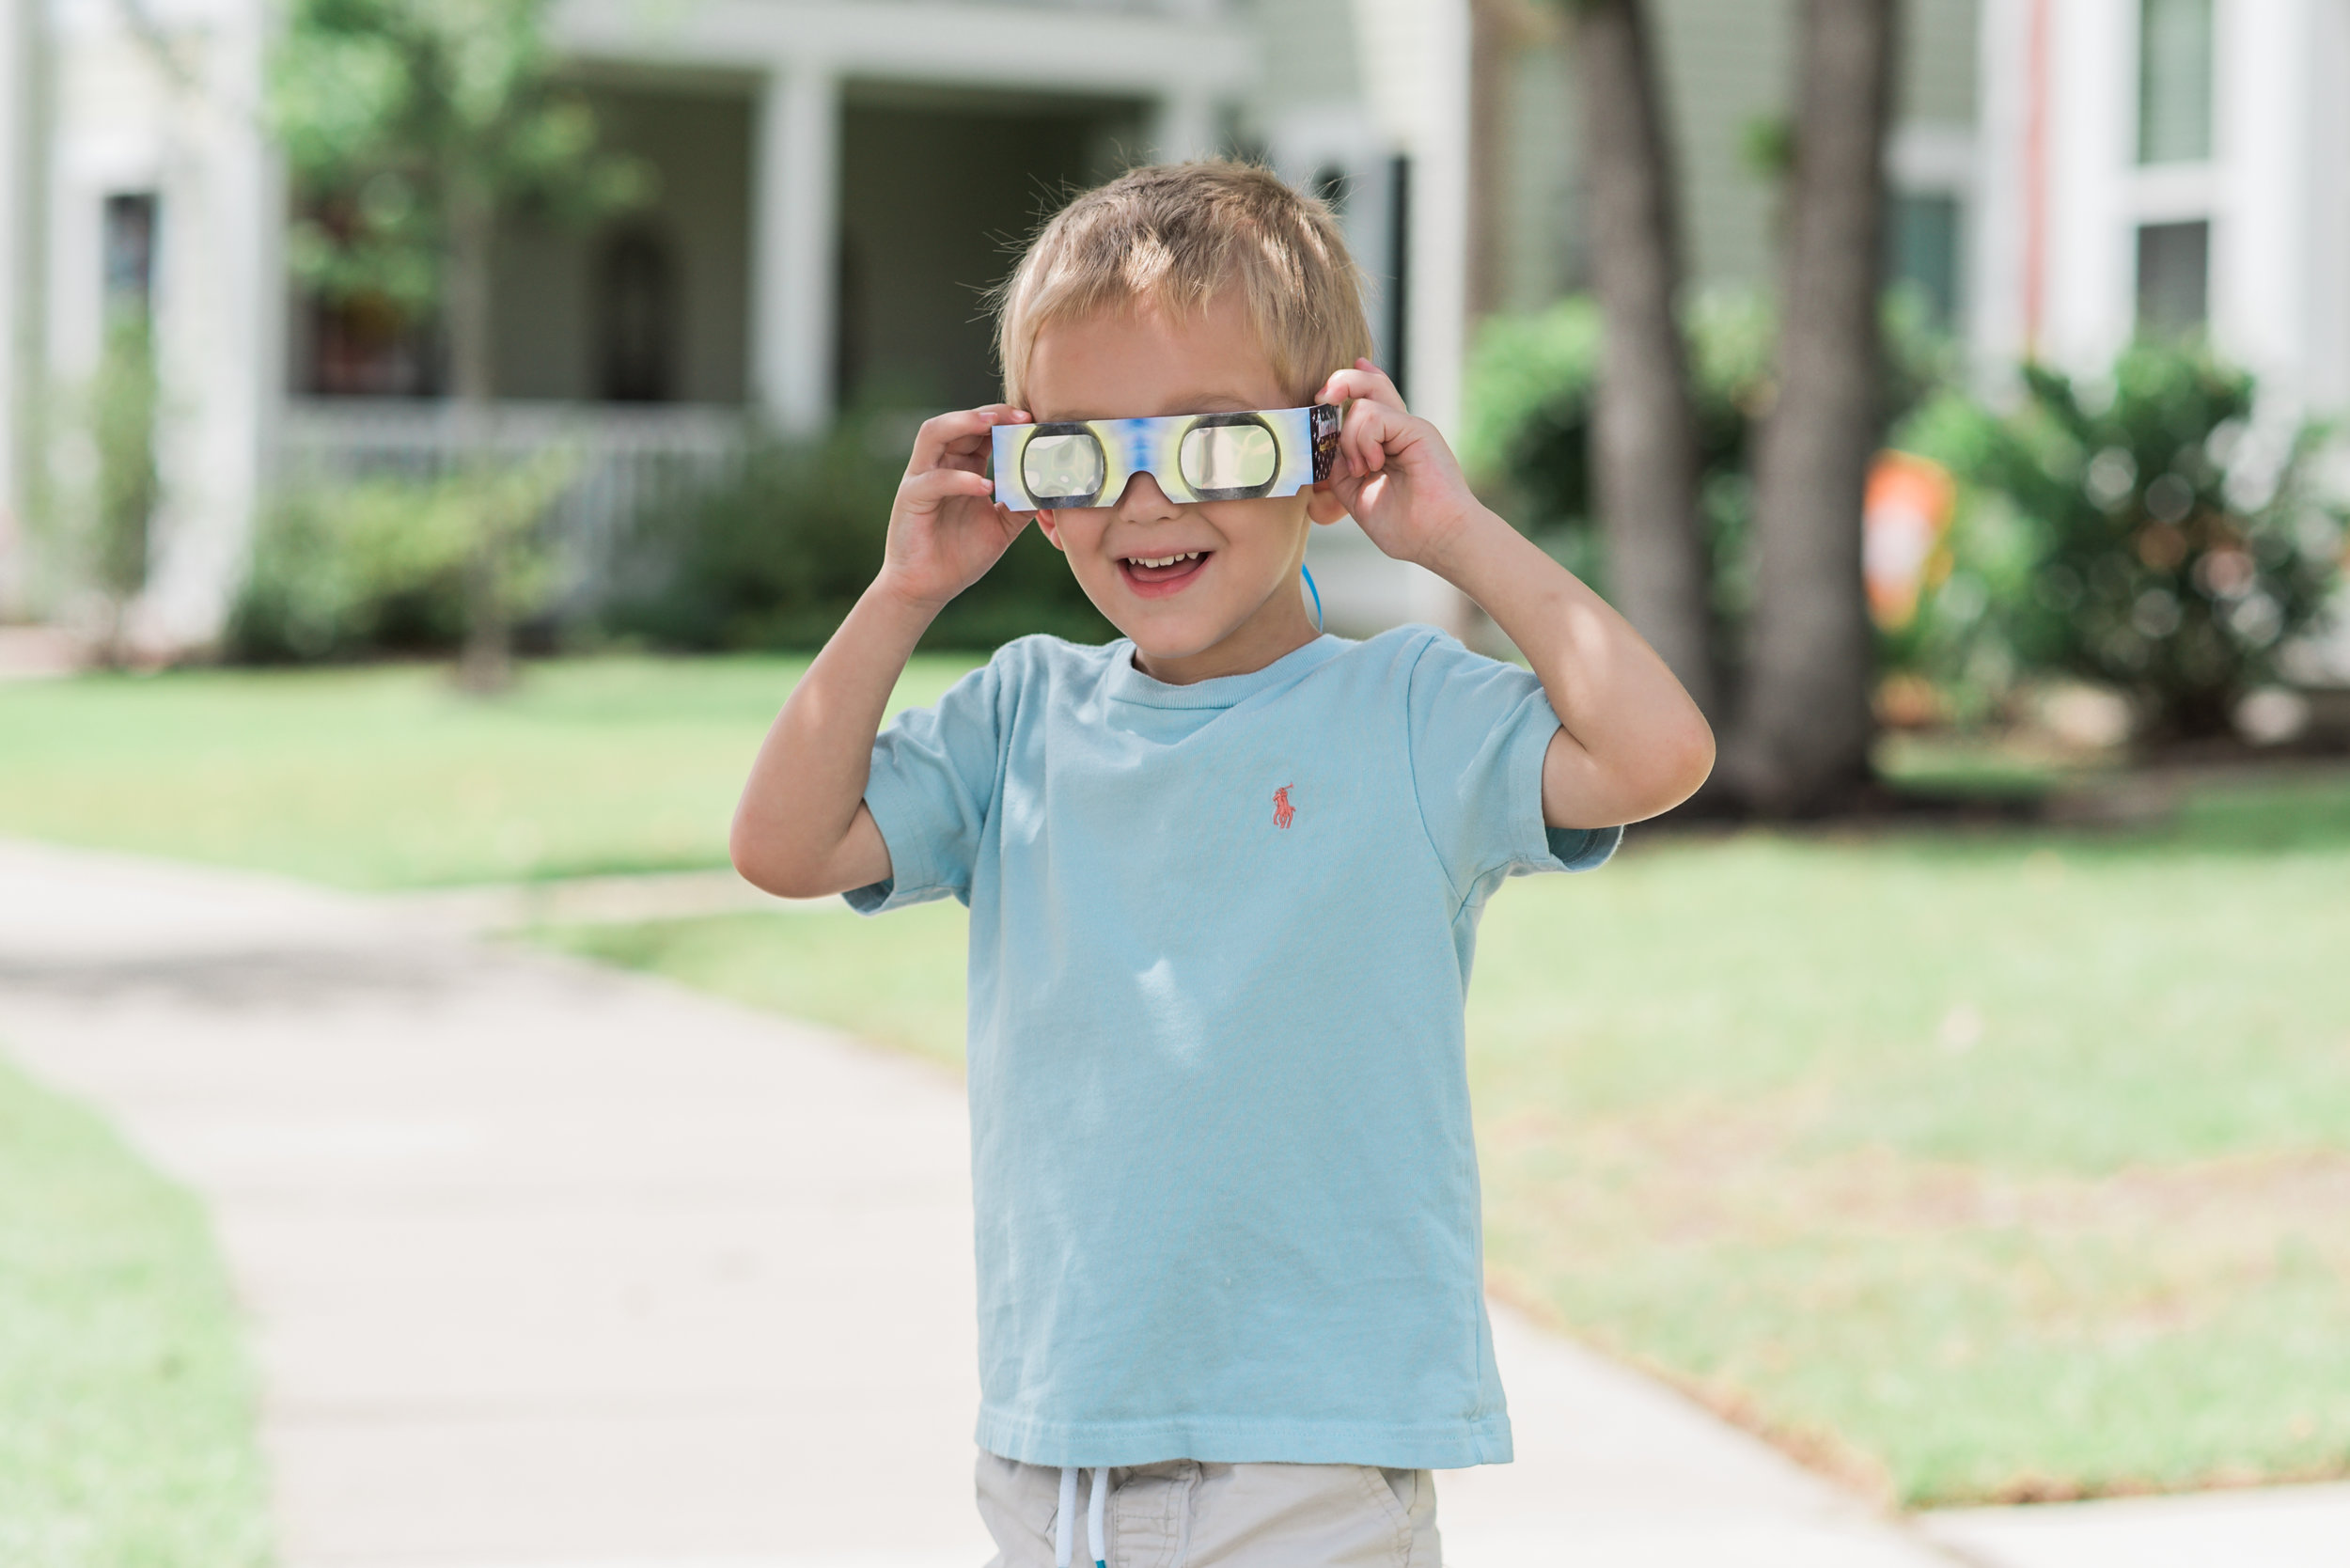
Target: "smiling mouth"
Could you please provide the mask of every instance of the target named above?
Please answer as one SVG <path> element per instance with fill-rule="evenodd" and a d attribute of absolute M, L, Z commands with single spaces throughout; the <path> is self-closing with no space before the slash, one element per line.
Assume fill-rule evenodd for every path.
<path fill-rule="evenodd" d="M 1202 550 L 1167 554 L 1163 556 L 1121 557 L 1119 564 L 1130 586 L 1145 597 L 1157 597 L 1178 591 L 1203 569 L 1214 552 Z"/>

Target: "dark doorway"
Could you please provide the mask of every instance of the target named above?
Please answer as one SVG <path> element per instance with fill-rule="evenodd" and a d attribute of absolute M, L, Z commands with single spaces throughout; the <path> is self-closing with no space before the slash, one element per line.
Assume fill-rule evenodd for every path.
<path fill-rule="evenodd" d="M 1022 95 L 942 94 L 869 87 L 851 91 L 842 126 L 838 384 L 842 407 L 939 408 L 980 404 L 1001 396 L 984 291 L 1003 277 L 1038 225 L 1073 193 L 1112 176 L 1141 153 L 1141 106 L 1131 102 Z"/>
<path fill-rule="evenodd" d="M 598 396 L 606 401 L 662 402 L 673 397 L 675 345 L 675 270 L 667 239 L 652 226 L 630 223 L 606 235 L 597 263 L 594 313 L 598 348 Z"/>

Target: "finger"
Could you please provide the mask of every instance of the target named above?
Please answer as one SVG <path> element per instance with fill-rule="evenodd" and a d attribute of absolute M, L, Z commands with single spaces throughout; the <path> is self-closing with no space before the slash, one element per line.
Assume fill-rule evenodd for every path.
<path fill-rule="evenodd" d="M 932 509 L 947 500 L 958 497 L 993 498 L 995 482 L 984 475 L 956 467 L 941 466 L 908 475 L 898 489 L 901 501 Z"/>
<path fill-rule="evenodd" d="M 1386 443 L 1408 416 L 1369 399 L 1355 400 L 1348 409 L 1340 431 L 1340 449 L 1348 459 L 1351 471 L 1358 478 L 1385 469 L 1386 459 Z"/>
<path fill-rule="evenodd" d="M 991 416 L 990 428 L 948 441 L 940 463 L 981 472 L 987 466 L 993 452 L 993 431 L 995 428 L 1032 423 L 1032 415 L 1008 404 L 994 404 L 971 412 Z"/>
<path fill-rule="evenodd" d="M 924 421 L 917 431 L 908 466 L 909 475 L 935 466 L 952 445 L 968 443 L 967 450 L 973 450 L 995 425 L 1027 422 L 1025 413 L 1007 404 L 995 404 L 940 415 Z"/>
<path fill-rule="evenodd" d="M 948 444 L 951 449 L 977 449 L 987 446 L 995 427 L 1019 425 L 1032 422 L 1031 416 L 1009 404 L 993 404 L 964 412 L 987 419 L 986 428 L 950 439 Z"/>
<path fill-rule="evenodd" d="M 1386 403 L 1401 412 L 1408 412 L 1406 405 L 1391 378 L 1369 359 L 1358 359 L 1353 368 L 1333 372 L 1317 397 L 1318 401 L 1334 403 L 1367 399 Z"/>

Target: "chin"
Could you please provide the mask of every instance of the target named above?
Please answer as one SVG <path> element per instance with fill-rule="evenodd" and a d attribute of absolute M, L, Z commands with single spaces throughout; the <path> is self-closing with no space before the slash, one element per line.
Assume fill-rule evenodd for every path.
<path fill-rule="evenodd" d="M 1236 624 L 1203 627 L 1194 624 L 1150 624 L 1141 618 L 1128 618 L 1123 620 L 1112 616 L 1113 624 L 1149 659 L 1172 661 L 1190 658 L 1212 650 L 1228 639 L 1238 629 Z"/>

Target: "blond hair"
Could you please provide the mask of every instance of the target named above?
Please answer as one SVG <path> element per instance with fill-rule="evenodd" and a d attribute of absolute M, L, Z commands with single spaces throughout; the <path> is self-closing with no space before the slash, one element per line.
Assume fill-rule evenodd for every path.
<path fill-rule="evenodd" d="M 1325 203 L 1297 192 L 1267 168 L 1226 159 L 1139 167 L 1073 200 L 1043 226 L 1010 278 L 996 290 L 997 345 L 1008 401 L 1022 404 L 1033 346 L 1044 326 L 1146 301 L 1177 309 L 1203 309 L 1227 288 L 1237 288 L 1278 379 L 1302 402 L 1328 375 L 1371 352 L 1359 279 L 1336 217 Z"/>

